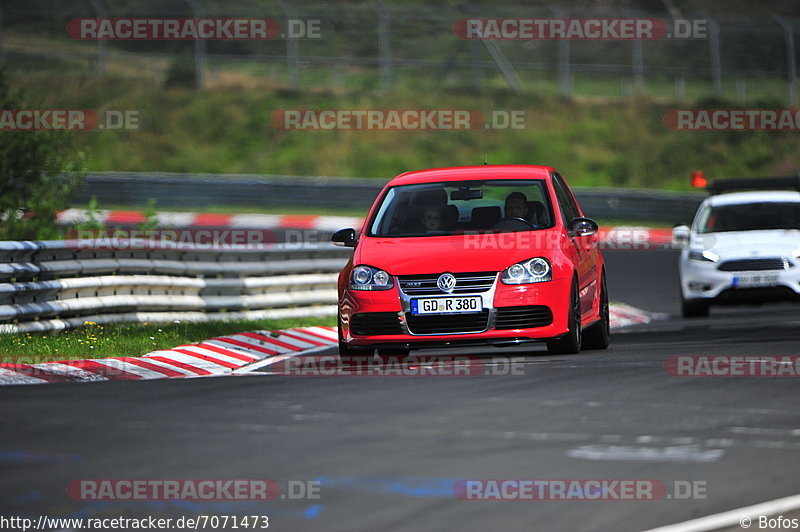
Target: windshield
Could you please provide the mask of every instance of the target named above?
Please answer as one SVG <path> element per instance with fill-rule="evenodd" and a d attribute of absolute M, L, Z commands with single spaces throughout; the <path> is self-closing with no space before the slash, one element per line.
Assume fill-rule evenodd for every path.
<path fill-rule="evenodd" d="M 390 189 L 384 198 L 370 226 L 370 236 L 389 237 L 439 236 L 472 232 L 505 232 L 528 231 L 552 227 L 554 222 L 544 180 L 487 180 L 480 181 L 443 182 L 396 186 Z"/>
<path fill-rule="evenodd" d="M 764 202 L 754 203 L 716 206 L 707 208 L 701 216 L 698 226 L 698 233 L 763 230 L 800 229 L 800 202 Z"/>

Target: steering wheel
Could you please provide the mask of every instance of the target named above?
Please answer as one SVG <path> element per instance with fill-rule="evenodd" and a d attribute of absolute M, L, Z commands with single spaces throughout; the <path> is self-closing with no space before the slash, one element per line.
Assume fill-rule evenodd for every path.
<path fill-rule="evenodd" d="M 534 228 L 533 224 L 521 217 L 512 217 L 505 217 L 494 224 L 491 229 L 493 230 L 517 231 L 521 231 L 530 230 Z"/>

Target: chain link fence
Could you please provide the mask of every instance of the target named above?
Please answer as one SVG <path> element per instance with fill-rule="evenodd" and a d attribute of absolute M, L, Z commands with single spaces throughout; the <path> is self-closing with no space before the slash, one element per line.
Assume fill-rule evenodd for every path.
<path fill-rule="evenodd" d="M 747 17 L 718 12 L 657 12 L 612 8 L 568 8 L 559 4 L 523 5 L 494 5 L 459 3 L 343 2 L 319 3 L 294 0 L 225 2 L 218 0 L 83 0 L 67 4 L 50 0 L 35 0 L 0 4 L 0 55 L 7 69 L 30 72 L 40 69 L 59 69 L 101 76 L 147 77 L 166 83 L 186 82 L 194 85 L 266 83 L 285 88 L 372 89 L 407 88 L 414 91 L 445 88 L 477 90 L 496 88 L 574 96 L 626 97 L 644 94 L 657 97 L 684 98 L 723 97 L 737 102 L 770 101 L 796 105 L 796 19 L 774 15 Z M 570 40 L 548 39 L 504 40 L 459 38 L 453 27 L 462 18 L 557 19 L 661 19 L 669 30 L 677 21 L 699 22 L 702 31 L 687 39 L 667 38 L 648 40 Z M 65 28 L 72 19 L 100 18 L 204 18 L 270 18 L 280 23 L 281 35 L 268 40 L 78 40 L 70 38 Z"/>

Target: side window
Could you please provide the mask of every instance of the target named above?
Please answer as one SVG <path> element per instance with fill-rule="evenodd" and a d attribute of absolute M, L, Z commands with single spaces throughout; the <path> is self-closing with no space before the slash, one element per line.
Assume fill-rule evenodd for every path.
<path fill-rule="evenodd" d="M 562 178 L 558 174 L 554 173 L 552 177 L 556 195 L 562 215 L 564 224 L 567 226 L 572 219 L 579 216 L 579 210 L 572 196 Z"/>
<path fill-rule="evenodd" d="M 573 218 L 581 216 L 581 210 L 578 205 L 571 190 L 560 175 L 558 177 L 564 187 L 568 202 L 571 206 L 573 214 L 574 212 Z"/>

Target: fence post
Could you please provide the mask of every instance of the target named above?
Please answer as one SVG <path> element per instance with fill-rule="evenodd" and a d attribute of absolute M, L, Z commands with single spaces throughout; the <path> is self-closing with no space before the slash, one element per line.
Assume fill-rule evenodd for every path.
<path fill-rule="evenodd" d="M 570 41 L 567 39 L 560 39 L 558 42 L 558 49 L 557 53 L 558 59 L 558 68 L 559 92 L 562 97 L 570 97 L 572 93 L 572 79 L 570 57 Z M 548 6 L 555 16 L 561 18 L 567 18 L 567 13 L 559 7 L 555 6 Z"/>
<path fill-rule="evenodd" d="M 737 101 L 740 105 L 744 105 L 746 102 L 746 79 L 740 76 L 736 80 Z"/>
<path fill-rule="evenodd" d="M 97 58 L 95 68 L 95 73 L 98 75 L 104 75 L 106 72 L 107 60 L 106 39 L 97 39 Z M 89 0 L 95 10 L 98 19 L 104 19 L 108 16 L 106 10 L 100 0 Z"/>
<path fill-rule="evenodd" d="M 631 58 L 632 62 L 632 78 L 633 76 L 632 93 L 635 95 L 641 93 L 644 88 L 644 71 L 643 46 L 643 41 L 640 39 L 635 39 L 631 41 L 632 47 L 632 54 Z M 628 18 L 633 19 L 637 18 L 637 14 L 632 10 L 624 7 L 622 10 L 623 15 Z"/>
<path fill-rule="evenodd" d="M 298 52 L 298 47 L 296 39 L 287 32 L 285 37 L 287 48 L 287 74 L 289 87 L 295 90 L 298 86 L 298 71 L 299 67 Z M 287 28 L 288 26 L 288 21 L 298 19 L 297 14 L 293 6 L 286 0 L 277 0 L 278 5 L 284 13 L 287 20 Z"/>
<path fill-rule="evenodd" d="M 482 89 L 483 81 L 483 69 L 479 59 L 479 43 L 470 40 L 468 48 L 469 52 L 471 82 L 473 87 L 479 90 Z"/>
<path fill-rule="evenodd" d="M 381 0 L 370 4 L 377 14 L 378 18 L 378 33 L 380 57 L 380 87 L 385 90 L 391 88 L 393 80 L 391 49 L 391 17 Z"/>
<path fill-rule="evenodd" d="M 722 96 L 722 79 L 721 66 L 720 43 L 720 26 L 715 19 L 706 13 L 704 15 L 708 22 L 709 32 L 709 38 L 711 61 L 711 69 L 712 85 L 715 96 Z"/>
<path fill-rule="evenodd" d="M 195 72 L 195 83 L 197 88 L 201 90 L 204 85 L 205 70 L 206 60 L 206 43 L 204 39 L 198 38 L 194 40 Z M 198 0 L 184 0 L 192 10 L 194 19 L 204 18 L 204 11 L 203 7 Z"/>
<path fill-rule="evenodd" d="M 787 97 L 788 105 L 793 106 L 797 105 L 797 80 L 794 35 L 794 30 L 790 23 L 783 18 L 777 15 L 772 15 L 772 18 L 782 27 L 784 31 L 786 51 L 787 71 Z"/>
<path fill-rule="evenodd" d="M 0 5 L 0 63 L 3 63 L 5 59 L 4 53 L 3 42 L 3 28 L 2 9 L 2 5 Z"/>
<path fill-rule="evenodd" d="M 675 78 L 674 96 L 679 99 L 684 99 L 686 94 L 685 89 L 685 79 L 683 75 L 680 75 Z"/>
<path fill-rule="evenodd" d="M 634 93 L 638 94 L 642 92 L 644 88 L 644 72 L 643 49 L 643 45 L 642 41 L 637 39 L 632 41 L 632 57 L 633 85 L 634 83 L 633 89 Z"/>

